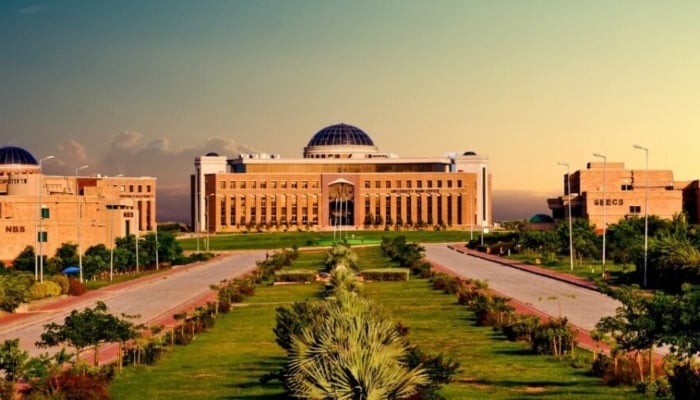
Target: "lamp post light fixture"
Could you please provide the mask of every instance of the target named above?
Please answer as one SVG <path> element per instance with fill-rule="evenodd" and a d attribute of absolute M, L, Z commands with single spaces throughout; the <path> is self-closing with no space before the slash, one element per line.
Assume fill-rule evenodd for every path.
<path fill-rule="evenodd" d="M 568 163 L 560 162 L 559 161 L 558 165 L 567 167 L 567 178 L 566 193 L 568 197 L 568 213 L 569 235 L 569 242 L 570 264 L 570 271 L 574 271 L 573 252 L 572 220 L 571 201 L 571 193 L 570 170 L 570 166 Z"/>
<path fill-rule="evenodd" d="M 78 175 L 79 171 L 88 168 L 88 165 L 84 165 L 75 169 L 75 197 L 77 205 L 77 251 L 79 259 L 79 281 L 83 283 L 83 267 L 82 262 L 81 239 L 81 207 L 80 200 L 78 194 L 79 190 L 78 183 Z"/>
<path fill-rule="evenodd" d="M 607 158 L 605 155 L 598 153 L 594 153 L 593 156 L 598 157 L 603 159 L 603 232 L 602 255 L 602 276 L 605 277 L 606 255 L 606 232 L 607 228 L 606 215 L 606 170 Z"/>
<path fill-rule="evenodd" d="M 43 220 L 45 217 L 44 208 L 41 202 L 42 194 L 44 188 L 43 181 L 43 174 L 42 165 L 44 161 L 55 158 L 53 154 L 39 159 L 39 176 L 37 180 L 39 186 L 37 192 L 38 199 L 37 202 L 39 210 L 37 210 L 35 228 L 36 226 L 36 237 L 38 244 L 38 248 L 39 252 L 37 257 L 35 257 L 35 281 L 39 280 L 43 283 L 43 243 L 45 239 L 45 236 L 43 232 Z"/>
<path fill-rule="evenodd" d="M 632 146 L 636 149 L 643 150 L 645 153 L 645 168 L 646 172 L 645 183 L 645 195 L 644 218 L 644 253 L 643 276 L 643 287 L 647 288 L 647 272 L 648 250 L 648 205 L 649 183 L 648 153 L 648 148 L 636 144 Z"/>

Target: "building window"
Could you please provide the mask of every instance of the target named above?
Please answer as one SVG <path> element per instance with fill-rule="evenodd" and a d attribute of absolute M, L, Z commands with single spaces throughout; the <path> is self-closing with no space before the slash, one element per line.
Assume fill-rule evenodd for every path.
<path fill-rule="evenodd" d="M 629 209 L 630 214 L 640 214 L 641 212 L 641 206 L 630 206 Z"/>
<path fill-rule="evenodd" d="M 385 199 L 385 224 L 387 225 L 391 225 L 393 221 L 392 217 L 391 208 L 391 195 L 387 195 Z"/>
<path fill-rule="evenodd" d="M 433 182 L 432 180 L 428 180 L 427 183 L 427 188 L 432 188 L 433 186 Z"/>
<path fill-rule="evenodd" d="M 633 185 L 629 184 L 624 184 L 622 185 L 621 186 L 621 191 L 632 191 L 633 189 Z"/>
<path fill-rule="evenodd" d="M 226 202 L 224 198 L 222 198 L 220 202 L 220 225 L 224 226 L 227 225 L 226 212 Z"/>
<path fill-rule="evenodd" d="M 406 180 L 406 188 L 410 188 L 408 189 L 412 188 L 412 181 L 410 180 Z"/>
<path fill-rule="evenodd" d="M 396 182 L 396 187 L 397 189 L 401 189 L 402 187 L 402 181 L 398 180 Z"/>
<path fill-rule="evenodd" d="M 236 197 L 231 195 L 230 200 L 230 225 L 235 225 L 236 223 Z"/>
<path fill-rule="evenodd" d="M 220 188 L 222 189 L 226 189 L 226 181 L 221 181 L 220 184 Z"/>
<path fill-rule="evenodd" d="M 270 200 L 271 210 L 271 222 L 274 224 L 278 223 L 277 222 L 277 196 L 273 195 Z"/>
<path fill-rule="evenodd" d="M 364 182 L 364 188 L 369 189 L 370 187 L 370 182 L 371 181 L 367 180 L 365 181 Z"/>
<path fill-rule="evenodd" d="M 146 188 L 148 193 L 151 193 L 151 185 L 147 185 Z"/>
<path fill-rule="evenodd" d="M 312 188 L 314 189 L 318 189 L 319 187 L 319 181 L 314 180 L 313 182 L 312 180 Z"/>
<path fill-rule="evenodd" d="M 381 188 L 381 184 L 379 180 L 375 181 L 375 187 L 376 189 L 380 189 Z"/>
<path fill-rule="evenodd" d="M 276 189 L 277 187 L 277 182 L 275 181 L 270 181 L 270 188 L 272 189 Z"/>
<path fill-rule="evenodd" d="M 236 181 L 230 181 L 229 186 L 230 189 L 236 189 Z"/>
<path fill-rule="evenodd" d="M 297 189 L 298 185 L 297 186 L 297 181 L 291 181 L 291 189 Z"/>
<path fill-rule="evenodd" d="M 386 180 L 385 183 L 386 189 L 391 189 L 391 182 L 390 180 Z"/>
<path fill-rule="evenodd" d="M 286 189 L 287 187 L 287 181 L 281 181 L 280 183 L 281 189 Z"/>
<path fill-rule="evenodd" d="M 242 189 L 246 189 L 246 183 L 245 181 L 241 181 L 240 184 L 240 188 Z"/>
<path fill-rule="evenodd" d="M 267 200 L 265 196 L 261 197 L 260 208 L 261 222 L 266 224 L 267 220 Z"/>
<path fill-rule="evenodd" d="M 255 181 L 250 181 L 250 188 L 252 189 L 256 189 L 257 187 L 257 182 Z"/>
<path fill-rule="evenodd" d="M 129 185 L 129 192 L 134 192 L 134 187 L 133 185 Z"/>
<path fill-rule="evenodd" d="M 452 188 L 452 180 L 447 180 L 447 188 Z"/>
<path fill-rule="evenodd" d="M 462 188 L 463 187 L 461 178 L 460 180 L 457 180 L 457 186 L 458 188 Z"/>
<path fill-rule="evenodd" d="M 437 188 L 442 188 L 442 180 L 437 180 Z"/>
<path fill-rule="evenodd" d="M 304 189 L 308 189 L 308 181 L 301 181 L 301 188 Z"/>
<path fill-rule="evenodd" d="M 422 183 L 423 184 L 422 180 L 419 180 L 415 183 L 417 184 L 416 186 L 417 188 L 421 188 L 423 187 Z"/>
<path fill-rule="evenodd" d="M 266 189 L 267 187 L 267 182 L 265 181 L 261 181 L 260 184 L 260 189 Z"/>

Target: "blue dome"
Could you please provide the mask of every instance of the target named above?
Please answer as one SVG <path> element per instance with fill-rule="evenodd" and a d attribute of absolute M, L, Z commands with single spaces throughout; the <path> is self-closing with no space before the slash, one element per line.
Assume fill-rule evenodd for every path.
<path fill-rule="evenodd" d="M 370 146 L 374 146 L 374 143 L 367 133 L 356 127 L 351 125 L 341 123 L 323 128 L 314 135 L 308 143 L 307 147 L 324 146 L 344 146 L 349 145 Z"/>
<path fill-rule="evenodd" d="M 532 216 L 531 216 L 528 221 L 530 223 L 554 223 L 555 221 L 552 217 L 546 214 L 536 214 Z"/>
<path fill-rule="evenodd" d="M 0 165 L 34 165 L 38 166 L 38 162 L 34 156 L 23 148 L 12 146 L 9 146 L 0 148 Z"/>

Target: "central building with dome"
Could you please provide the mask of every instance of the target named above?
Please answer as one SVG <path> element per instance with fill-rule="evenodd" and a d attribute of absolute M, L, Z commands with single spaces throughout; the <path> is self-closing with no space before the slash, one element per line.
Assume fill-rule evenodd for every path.
<path fill-rule="evenodd" d="M 357 127 L 342 123 L 325 127 L 313 135 L 303 150 L 303 158 L 286 159 L 276 154 L 246 153 L 229 157 L 211 153 L 195 159 L 195 173 L 191 176 L 192 222 L 195 231 L 213 233 L 246 231 L 386 229 L 465 229 L 478 230 L 492 225 L 491 200 L 491 177 L 488 166 L 488 158 L 471 151 L 455 152 L 443 157 L 400 157 L 392 153 L 381 152 L 367 133 Z"/>

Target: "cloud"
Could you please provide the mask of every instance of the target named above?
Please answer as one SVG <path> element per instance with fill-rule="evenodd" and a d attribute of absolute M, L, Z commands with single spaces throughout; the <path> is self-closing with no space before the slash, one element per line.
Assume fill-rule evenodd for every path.
<path fill-rule="evenodd" d="M 159 221 L 170 220 L 188 222 L 190 217 L 189 202 L 189 179 L 194 170 L 194 158 L 212 152 L 231 157 L 241 153 L 256 152 L 253 148 L 230 139 L 214 137 L 206 140 L 203 146 L 195 148 L 172 149 L 168 138 L 160 138 L 144 143 L 142 134 L 135 131 L 126 131 L 115 135 L 111 139 L 104 153 L 93 151 L 75 140 L 70 139 L 57 145 L 54 162 L 44 164 L 44 170 L 47 174 L 58 175 L 75 175 L 75 169 L 83 165 L 88 165 L 83 174 L 98 174 L 106 176 L 122 175 L 127 176 L 149 176 L 157 178 L 157 217 Z"/>

